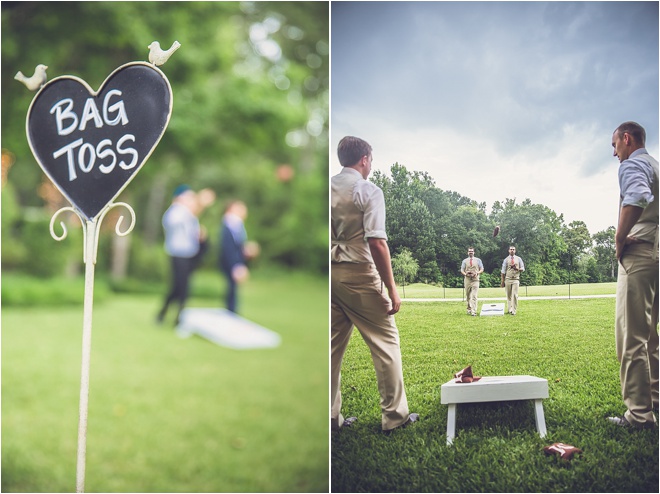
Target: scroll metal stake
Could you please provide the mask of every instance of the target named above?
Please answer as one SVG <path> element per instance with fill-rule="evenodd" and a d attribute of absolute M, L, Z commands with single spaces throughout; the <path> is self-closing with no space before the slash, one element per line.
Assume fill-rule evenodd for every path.
<path fill-rule="evenodd" d="M 88 412 L 90 372 L 92 325 L 95 264 L 97 257 L 99 227 L 103 219 L 109 210 L 120 205 L 126 208 L 131 214 L 131 223 L 126 231 L 122 232 L 120 228 L 124 216 L 119 217 L 116 226 L 115 231 L 118 236 L 128 235 L 132 230 L 135 224 L 135 212 L 127 203 L 110 203 L 100 214 L 97 219 L 89 220 L 84 218 L 75 208 L 65 207 L 57 211 L 51 219 L 50 228 L 51 237 L 60 242 L 67 236 L 67 230 L 65 225 L 62 221 L 60 225 L 63 231 L 63 235 L 57 235 L 54 230 L 53 225 L 56 218 L 61 212 L 68 211 L 73 212 L 79 216 L 83 227 L 84 246 L 83 255 L 85 266 L 85 283 L 83 325 L 81 377 L 79 409 L 78 441 L 76 474 L 76 492 L 80 493 L 84 492 L 85 482 L 86 452 Z"/>

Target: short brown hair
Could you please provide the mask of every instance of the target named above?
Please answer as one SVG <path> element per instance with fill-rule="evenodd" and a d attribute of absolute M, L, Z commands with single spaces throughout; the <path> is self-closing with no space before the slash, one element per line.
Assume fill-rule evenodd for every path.
<path fill-rule="evenodd" d="M 631 135 L 637 144 L 643 146 L 645 145 L 646 133 L 644 128 L 639 124 L 632 121 L 621 123 L 621 125 L 615 130 L 621 136 L 625 133 Z"/>
<path fill-rule="evenodd" d="M 372 147 L 365 141 L 359 138 L 351 136 L 346 136 L 339 142 L 337 150 L 340 163 L 343 166 L 352 166 L 358 163 L 358 162 L 362 157 L 371 155 Z"/>

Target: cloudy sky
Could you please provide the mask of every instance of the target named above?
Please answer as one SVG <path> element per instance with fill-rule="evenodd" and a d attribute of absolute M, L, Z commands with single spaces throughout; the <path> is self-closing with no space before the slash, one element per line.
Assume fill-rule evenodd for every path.
<path fill-rule="evenodd" d="M 427 171 L 440 189 L 455 191 L 479 202 L 486 202 L 489 211 L 494 201 L 510 198 L 544 204 L 563 216 L 565 221 L 584 220 L 592 234 L 616 224 L 618 207 L 617 158 L 612 156 L 611 138 L 613 130 L 623 121 L 634 120 L 646 127 L 648 152 L 658 158 L 658 59 L 658 2 L 332 2 L 331 33 L 331 175 L 341 170 L 334 150 L 343 135 L 364 137 L 373 147 L 374 167 L 387 173 L 395 161 L 411 170 Z"/>

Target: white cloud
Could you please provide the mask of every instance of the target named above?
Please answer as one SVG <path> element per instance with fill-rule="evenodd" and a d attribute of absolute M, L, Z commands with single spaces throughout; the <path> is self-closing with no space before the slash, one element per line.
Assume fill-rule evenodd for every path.
<path fill-rule="evenodd" d="M 435 180 L 437 188 L 455 191 L 478 202 L 486 202 L 489 211 L 495 201 L 516 198 L 520 203 L 528 197 L 533 203 L 542 204 L 563 215 L 566 224 L 576 220 L 585 221 L 592 234 L 616 224 L 618 209 L 618 185 L 617 178 L 618 160 L 612 155 L 609 137 L 605 138 L 596 126 L 584 127 L 565 124 L 557 141 L 547 144 L 547 149 L 520 148 L 505 156 L 490 139 L 469 136 L 456 130 L 433 127 L 410 129 L 397 128 L 395 123 L 372 118 L 355 119 L 355 115 L 339 114 L 333 126 L 332 148 L 336 149 L 338 141 L 345 135 L 356 135 L 370 142 L 374 149 L 373 169 L 389 174 L 391 165 L 397 162 L 411 171 L 425 171 Z M 331 172 L 338 173 L 341 167 L 333 154 Z M 586 173 L 594 160 L 599 163 L 599 171 Z M 360 122 L 359 128 L 350 122 Z M 649 150 L 656 155 L 658 150 Z"/>
<path fill-rule="evenodd" d="M 615 126 L 626 120 L 637 120 L 647 128 L 649 152 L 658 156 L 658 3 L 558 2 L 486 2 L 372 2 L 356 3 L 332 3 L 332 147 L 346 134 L 361 136 L 374 146 L 374 167 L 387 172 L 395 161 L 412 170 L 428 171 L 438 186 L 491 205 L 496 200 L 529 198 L 564 214 L 565 222 L 585 220 L 592 234 L 616 223 L 618 194 L 617 159 L 611 156 L 610 138 Z M 464 177 L 469 170 L 483 177 L 476 186 L 466 187 Z M 340 169 L 334 156 L 333 171 Z"/>

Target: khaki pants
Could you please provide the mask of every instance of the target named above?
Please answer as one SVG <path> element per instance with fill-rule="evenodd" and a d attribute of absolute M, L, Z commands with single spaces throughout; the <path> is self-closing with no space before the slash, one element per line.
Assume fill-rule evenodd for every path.
<path fill-rule="evenodd" d="M 340 412 L 342 400 L 340 386 L 340 375 L 342 360 L 355 325 L 369 348 L 376 373 L 382 414 L 382 430 L 390 430 L 408 421 L 409 413 L 407 399 L 404 387 L 398 331 L 393 316 L 387 315 L 390 300 L 383 294 L 384 289 L 379 276 L 373 264 L 333 263 L 331 269 L 331 422 L 333 429 L 341 427 L 344 420 Z"/>
<path fill-rule="evenodd" d="M 505 279 L 505 288 L 507 300 L 507 306 L 508 312 L 512 314 L 516 314 L 517 310 L 518 303 L 518 299 L 519 279 Z"/>
<path fill-rule="evenodd" d="M 627 408 L 625 418 L 632 424 L 641 426 L 654 423 L 655 419 L 651 409 L 658 406 L 658 258 L 654 257 L 652 244 L 644 243 L 627 245 L 619 266 L 617 283 L 615 332 L 617 356 L 620 363 L 620 378 L 623 401 Z"/>
<path fill-rule="evenodd" d="M 465 277 L 464 282 L 465 289 L 467 302 L 467 310 L 472 314 L 476 314 L 478 302 L 478 298 L 479 280 Z"/>

